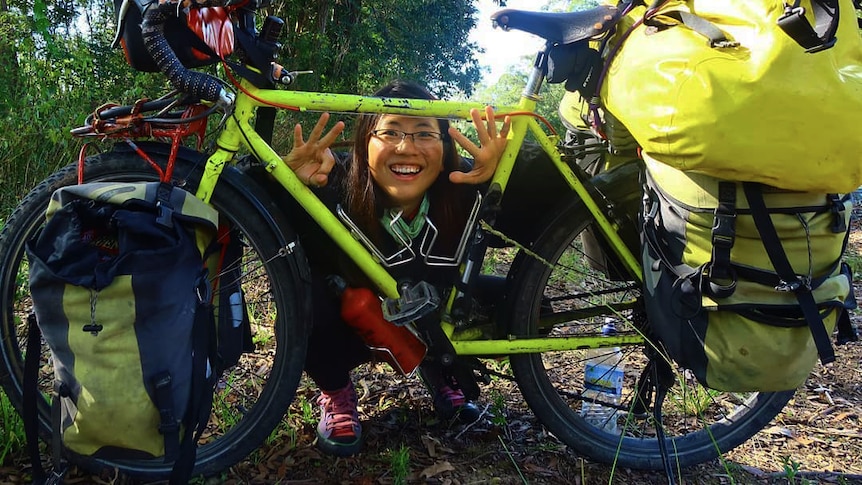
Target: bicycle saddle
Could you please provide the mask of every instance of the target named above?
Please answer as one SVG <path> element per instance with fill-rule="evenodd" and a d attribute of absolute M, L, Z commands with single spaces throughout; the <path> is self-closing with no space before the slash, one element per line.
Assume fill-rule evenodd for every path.
<path fill-rule="evenodd" d="M 621 17 L 622 10 L 614 6 L 604 5 L 581 11 L 560 13 L 527 11 L 512 9 L 503 9 L 490 16 L 494 26 L 498 26 L 506 30 L 514 29 L 524 31 L 539 36 L 554 44 L 570 44 L 597 36 L 609 30 Z"/>

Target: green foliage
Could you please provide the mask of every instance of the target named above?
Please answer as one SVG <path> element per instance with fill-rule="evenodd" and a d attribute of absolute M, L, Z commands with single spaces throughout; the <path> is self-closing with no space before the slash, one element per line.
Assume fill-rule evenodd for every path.
<path fill-rule="evenodd" d="M 484 102 L 493 106 L 500 105 L 516 105 L 526 84 L 532 60 L 525 59 L 517 65 L 511 67 L 507 73 L 503 74 L 494 85 L 483 85 L 478 88 L 474 98 L 478 101 Z M 562 133 L 563 128 L 559 117 L 558 108 L 565 92 L 563 84 L 545 84 L 542 89 L 541 96 L 536 110 L 538 114 L 545 118 L 558 133 Z"/>
<path fill-rule="evenodd" d="M 505 397 L 501 392 L 494 390 L 491 394 L 491 407 L 490 420 L 493 425 L 497 427 L 504 428 L 508 426 L 507 412 L 506 409 Z"/>
<path fill-rule="evenodd" d="M 131 72 L 120 51 L 110 49 L 113 27 L 112 17 L 85 16 L 73 24 L 78 15 L 69 12 L 70 4 L 61 7 L 36 3 L 40 12 L 34 23 L 24 14 L 11 9 L 0 13 L 0 58 L 3 65 L 0 71 L 0 177 L 3 181 L 3 190 L 0 194 L 0 214 L 6 215 L 24 194 L 52 171 L 76 160 L 82 143 L 68 135 L 71 129 L 82 124 L 84 118 L 96 108 L 106 102 L 128 102 L 141 97 L 156 85 L 160 91 L 165 81 L 159 76 Z M 107 9 L 94 3 L 86 6 L 88 12 L 94 14 Z"/>
<path fill-rule="evenodd" d="M 5 465 L 7 457 L 18 452 L 22 451 L 25 445 L 25 438 L 22 421 L 4 393 L 0 390 L 0 465 Z"/>
<path fill-rule="evenodd" d="M 115 26 L 112 0 L 76 0 L 70 3 L 51 0 L 0 0 L 0 179 L 4 180 L 0 197 L 0 218 L 5 217 L 29 189 L 57 168 L 76 161 L 83 142 L 68 134 L 99 106 L 108 102 L 127 104 L 141 98 L 161 95 L 167 88 L 163 75 L 134 72 L 126 63 L 120 50 L 111 48 Z M 267 13 L 286 18 L 287 28 L 279 61 L 291 70 L 313 69 L 315 74 L 300 77 L 296 88 L 347 93 L 370 93 L 393 78 L 408 78 L 429 84 L 440 97 L 459 92 L 470 93 L 481 76 L 475 55 L 478 47 L 466 39 L 475 22 L 474 0 L 408 1 L 372 0 L 364 2 L 338 2 L 320 0 L 313 2 L 280 2 Z M 291 135 L 292 124 L 299 120 L 306 124 L 317 116 L 282 118 L 275 148 L 283 149 Z"/>
<path fill-rule="evenodd" d="M 799 473 L 800 463 L 794 460 L 789 456 L 782 456 L 781 459 L 783 465 L 783 469 L 784 475 L 786 479 L 789 483 L 796 483 L 796 477 Z"/>
<path fill-rule="evenodd" d="M 378 0 L 338 3 L 322 0 L 314 3 L 286 2 L 274 10 L 274 14 L 288 20 L 288 31 L 280 61 L 291 69 L 314 69 L 315 75 L 299 79 L 299 89 L 349 93 L 370 93 L 393 78 L 406 78 L 426 83 L 439 95 L 447 97 L 459 91 L 469 94 L 481 76 L 475 54 L 478 46 L 467 41 L 469 32 L 475 24 L 476 10 L 471 0 Z"/>
<path fill-rule="evenodd" d="M 406 484 L 410 469 L 410 452 L 409 448 L 402 444 L 400 448 L 396 450 L 390 450 L 390 469 L 392 476 L 392 483 L 401 485 Z"/>

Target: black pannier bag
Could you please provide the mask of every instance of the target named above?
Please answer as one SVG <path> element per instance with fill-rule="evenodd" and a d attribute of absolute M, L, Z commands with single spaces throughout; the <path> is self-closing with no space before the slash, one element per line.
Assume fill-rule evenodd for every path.
<path fill-rule="evenodd" d="M 204 428 L 210 415 L 213 380 L 214 319 L 211 306 L 209 273 L 203 262 L 215 239 L 218 217 L 215 210 L 192 194 L 166 183 L 106 183 L 83 184 L 57 189 L 47 209 L 45 226 L 27 245 L 30 287 L 37 326 L 31 324 L 25 373 L 24 409 L 36 409 L 40 332 L 51 352 L 55 380 L 52 419 L 55 473 L 61 472 L 60 454 L 75 462 L 98 468 L 98 459 L 150 459 L 159 457 L 175 462 L 173 482 L 185 483 L 195 462 L 195 438 Z M 36 414 L 24 419 L 29 443 L 36 444 Z M 36 476 L 41 466 L 35 444 L 30 451 Z"/>

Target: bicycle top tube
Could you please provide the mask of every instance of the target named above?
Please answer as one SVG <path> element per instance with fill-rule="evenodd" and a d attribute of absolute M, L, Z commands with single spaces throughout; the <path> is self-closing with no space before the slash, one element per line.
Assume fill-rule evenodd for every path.
<path fill-rule="evenodd" d="M 433 100 L 379 97 L 304 91 L 295 91 L 257 88 L 245 81 L 241 86 L 246 97 L 256 106 L 275 106 L 279 108 L 322 112 L 356 114 L 393 114 L 452 119 L 470 119 L 470 110 L 475 109 L 482 110 L 490 104 L 471 101 Z M 499 115 L 528 111 L 532 111 L 533 107 L 522 104 L 515 106 L 503 106 L 491 105 Z"/>

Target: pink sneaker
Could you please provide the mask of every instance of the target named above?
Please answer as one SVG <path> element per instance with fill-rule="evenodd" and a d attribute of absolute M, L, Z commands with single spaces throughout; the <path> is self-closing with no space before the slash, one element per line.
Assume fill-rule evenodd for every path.
<path fill-rule="evenodd" d="M 317 428 L 318 441 L 317 445 L 324 452 L 328 454 L 342 457 L 354 455 L 361 449 L 361 427 L 357 410 L 357 397 L 352 381 L 345 387 L 339 390 L 331 392 L 323 392 L 317 401 L 321 409 L 321 418 Z"/>
<path fill-rule="evenodd" d="M 443 419 L 450 420 L 456 417 L 463 423 L 468 424 L 474 422 L 480 417 L 481 413 L 478 407 L 472 402 L 467 399 L 461 390 L 446 385 L 437 389 L 434 399 L 434 407 L 438 415 Z"/>

